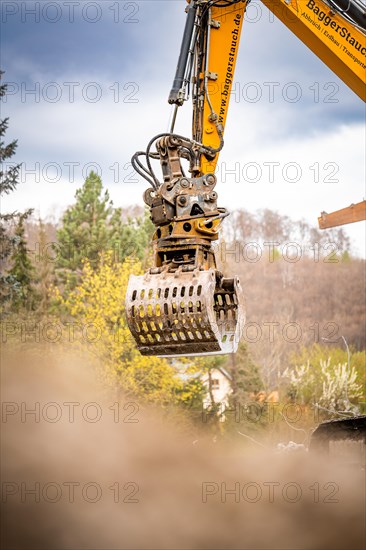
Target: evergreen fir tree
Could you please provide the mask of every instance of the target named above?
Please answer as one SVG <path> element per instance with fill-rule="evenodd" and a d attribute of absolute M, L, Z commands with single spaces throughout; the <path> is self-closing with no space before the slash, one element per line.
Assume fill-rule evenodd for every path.
<path fill-rule="evenodd" d="M 110 221 L 110 242 L 112 250 L 116 251 L 115 259 L 121 262 L 128 256 L 133 256 L 142 261 L 148 257 L 147 251 L 154 231 L 154 227 L 150 219 L 147 209 L 142 216 L 134 219 L 128 219 L 126 223 L 122 221 L 122 216 L 121 209 L 116 209 L 114 212 Z"/>
<path fill-rule="evenodd" d="M 25 232 L 24 222 L 28 214 L 21 214 L 18 218 L 18 222 L 15 229 L 16 246 L 11 257 L 12 266 L 9 272 L 9 274 L 14 282 L 13 286 L 14 290 L 12 304 L 15 311 L 25 310 L 33 310 L 35 303 L 35 294 L 33 286 L 34 274 L 34 268 L 29 257 Z"/>
<path fill-rule="evenodd" d="M 0 194 L 7 194 L 14 190 L 18 183 L 18 179 L 20 164 L 9 167 L 6 169 L 3 164 L 6 160 L 11 158 L 15 153 L 17 146 L 17 140 L 14 140 L 5 146 L 3 138 L 8 128 L 9 119 L 6 118 L 0 121 L 0 161 L 1 165 L 0 172 Z M 0 83 L 0 99 L 6 95 L 7 84 Z M 1 71 L 0 70 L 0 79 L 5 72 Z"/>
<path fill-rule="evenodd" d="M 112 203 L 109 198 L 108 190 L 103 193 L 102 179 L 95 173 L 91 172 L 80 189 L 76 193 L 76 203 L 65 211 L 62 221 L 62 227 L 57 231 L 57 236 L 60 247 L 58 256 L 57 267 L 76 272 L 82 269 L 84 259 L 88 259 L 94 267 L 98 267 L 99 255 L 102 250 L 107 250 L 109 239 L 108 219 L 112 214 Z"/>
<path fill-rule="evenodd" d="M 18 282 L 11 273 L 7 273 L 10 257 L 13 252 L 18 240 L 16 236 L 12 235 L 11 228 L 15 221 L 18 214 L 14 212 L 6 214 L 0 214 L 0 266 L 1 270 L 0 277 L 0 303 L 4 313 L 4 306 L 15 293 L 18 286 Z M 14 155 L 17 147 L 17 139 L 5 145 L 4 136 L 8 127 L 9 118 L 0 120 L 0 197 L 14 191 L 19 182 L 18 181 L 20 163 L 13 166 L 6 166 L 6 161 Z M 5 96 L 7 85 L 0 82 L 0 100 Z M 28 209 L 24 214 L 21 215 L 24 223 L 25 218 L 33 211 Z M 0 79 L 4 73 L 0 70 Z"/>
<path fill-rule="evenodd" d="M 83 266 L 83 261 L 87 259 L 93 268 L 98 269 L 101 252 L 112 251 L 114 254 L 115 261 L 121 262 L 128 256 L 134 256 L 143 261 L 153 231 L 153 227 L 147 213 L 140 218 L 123 222 L 121 208 L 114 209 L 107 190 L 103 192 L 103 185 L 100 177 L 92 171 L 86 179 L 82 187 L 78 189 L 75 196 L 76 200 L 75 204 L 67 209 L 62 219 L 62 226 L 57 233 L 58 244 L 57 251 L 57 263 L 58 275 L 66 283 L 67 288 L 73 288 L 77 282 Z"/>

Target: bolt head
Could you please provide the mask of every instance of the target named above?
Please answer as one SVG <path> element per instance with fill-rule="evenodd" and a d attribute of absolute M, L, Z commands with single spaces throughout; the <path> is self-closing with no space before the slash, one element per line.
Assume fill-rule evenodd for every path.
<path fill-rule="evenodd" d="M 208 174 L 205 179 L 206 184 L 211 185 L 215 184 L 216 182 L 216 177 L 212 174 Z"/>

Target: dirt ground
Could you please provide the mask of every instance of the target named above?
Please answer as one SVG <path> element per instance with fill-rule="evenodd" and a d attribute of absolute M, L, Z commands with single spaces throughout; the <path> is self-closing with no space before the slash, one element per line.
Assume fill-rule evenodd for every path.
<path fill-rule="evenodd" d="M 61 549 L 289 549 L 293 550 L 362 549 L 365 543 L 365 469 L 345 463 L 339 464 L 307 452 L 285 453 L 254 451 L 243 443 L 225 447 L 180 433 L 154 410 L 141 406 L 129 398 L 116 400 L 115 396 L 101 389 L 86 361 L 75 357 L 56 358 L 19 353 L 2 357 L 2 549 Z"/>

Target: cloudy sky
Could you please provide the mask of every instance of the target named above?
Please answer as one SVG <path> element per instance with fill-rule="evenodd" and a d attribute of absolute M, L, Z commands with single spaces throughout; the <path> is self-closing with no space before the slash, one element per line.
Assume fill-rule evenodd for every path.
<path fill-rule="evenodd" d="M 1 65 L 8 83 L 8 94 L 2 106 L 2 115 L 11 118 L 6 140 L 18 138 L 17 161 L 23 163 L 19 188 L 3 201 L 2 211 L 32 207 L 44 217 L 58 215 L 72 202 L 76 189 L 82 185 L 85 174 L 91 169 L 99 171 L 116 207 L 142 203 L 141 196 L 147 185 L 132 170 L 129 159 L 136 150 L 144 149 L 153 135 L 168 130 L 171 110 L 167 100 L 177 60 L 185 18 L 185 0 L 20 2 L 6 1 L 2 3 Z M 218 169 L 219 204 L 230 209 L 241 207 L 251 210 L 270 208 L 297 219 L 304 218 L 315 225 L 321 210 L 332 211 L 365 199 L 365 159 L 364 104 L 280 22 L 276 20 L 258 0 L 252 0 L 244 23 L 231 106 L 226 126 L 224 150 L 221 154 Z M 346 227 L 358 253 L 365 255 L 365 225 L 361 222 Z M 180 111 L 176 131 L 190 136 L 190 104 L 186 104 Z"/>

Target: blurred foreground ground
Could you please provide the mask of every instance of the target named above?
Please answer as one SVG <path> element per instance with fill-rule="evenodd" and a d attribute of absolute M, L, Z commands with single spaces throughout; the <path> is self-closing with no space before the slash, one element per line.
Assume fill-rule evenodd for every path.
<path fill-rule="evenodd" d="M 203 437 L 197 440 L 187 429 L 181 430 L 155 412 L 128 398 L 112 395 L 97 381 L 87 360 L 66 355 L 61 359 L 33 352 L 2 355 L 2 519 L 1 544 L 4 549 L 63 550 L 96 549 L 313 549 L 362 549 L 365 544 L 365 468 L 327 460 L 305 452 L 285 454 L 264 450 L 254 451 L 246 445 L 217 445 Z"/>

